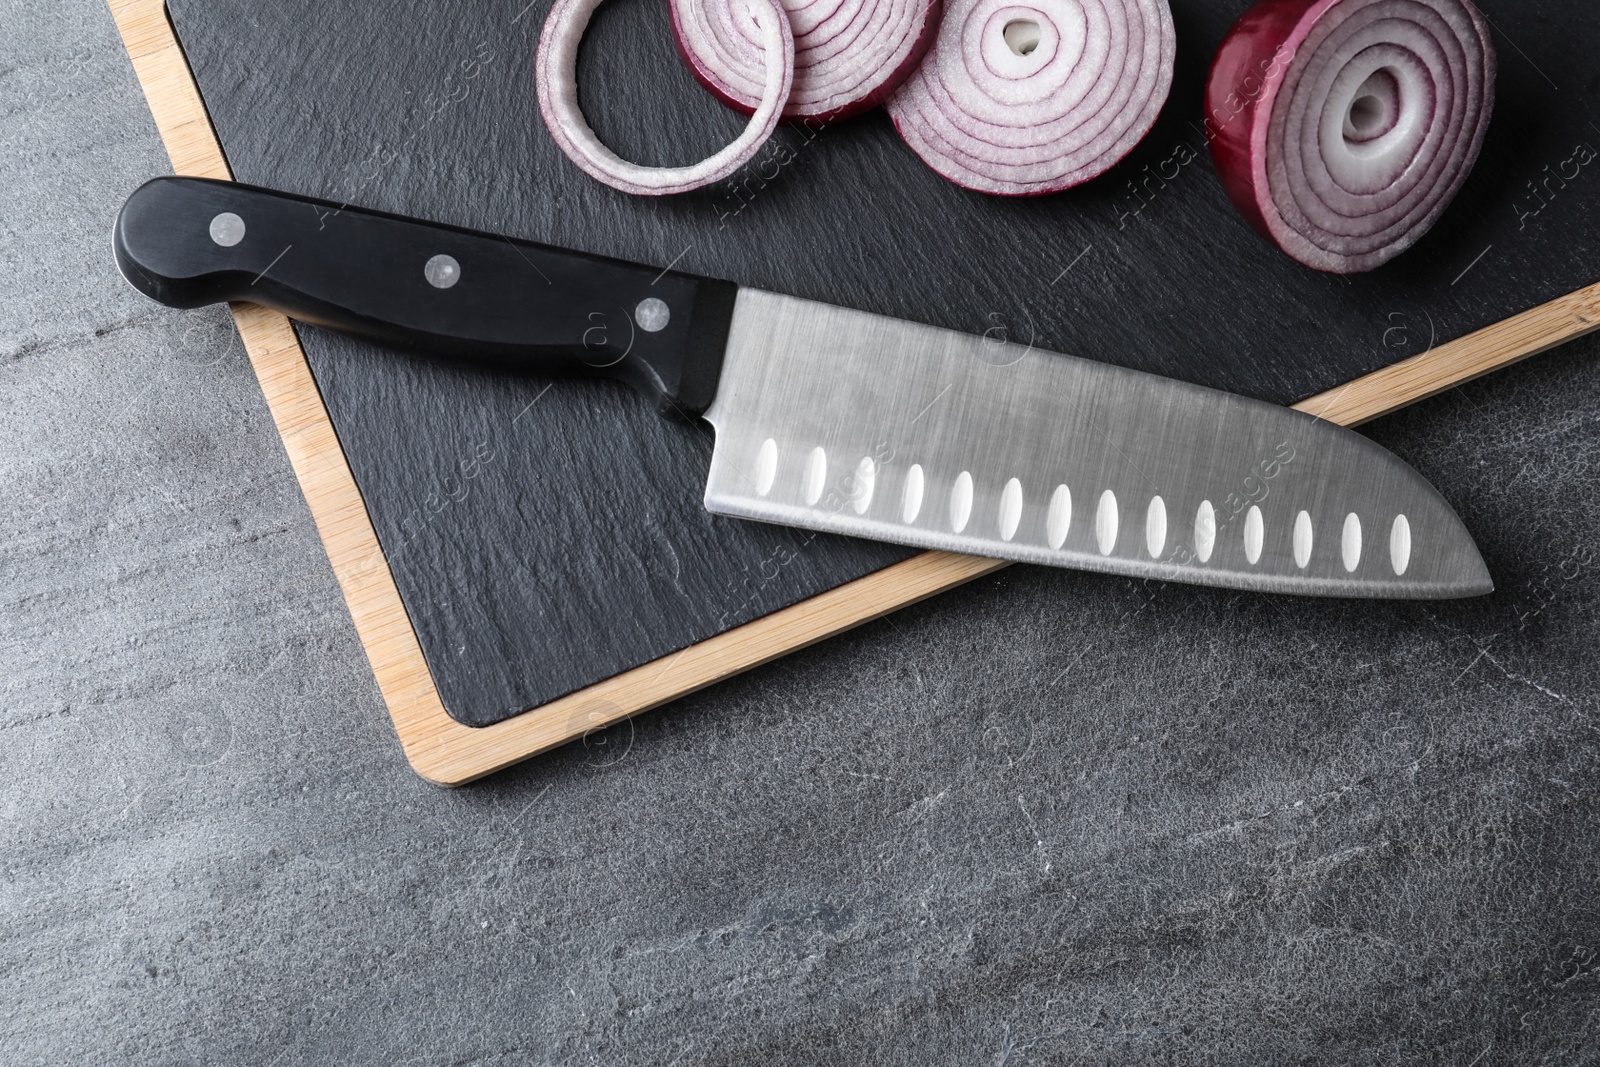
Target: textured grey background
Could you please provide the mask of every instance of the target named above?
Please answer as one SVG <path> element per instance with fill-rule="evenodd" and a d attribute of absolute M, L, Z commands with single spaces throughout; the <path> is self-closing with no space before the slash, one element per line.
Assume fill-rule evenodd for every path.
<path fill-rule="evenodd" d="M 144 302 L 114 276 L 106 235 L 119 198 L 167 164 L 108 13 L 93 0 L 27 6 L 6 0 L 0 51 L 0 276 L 0 488 L 0 1063 L 648 1064 L 1591 1064 L 1600 1062 L 1600 736 L 1596 727 L 1600 575 L 1600 366 L 1585 342 L 1383 421 L 1372 432 L 1438 482 L 1478 534 L 1502 592 L 1471 604 L 1374 606 L 1269 599 L 1024 569 L 960 590 L 459 792 L 427 787 L 406 768 L 264 404 L 225 314 L 168 312 Z"/>

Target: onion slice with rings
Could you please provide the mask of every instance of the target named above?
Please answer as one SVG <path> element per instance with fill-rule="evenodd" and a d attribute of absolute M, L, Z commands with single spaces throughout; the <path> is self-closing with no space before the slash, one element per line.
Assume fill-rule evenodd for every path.
<path fill-rule="evenodd" d="M 795 70 L 793 91 L 783 113 L 789 121 L 813 120 L 818 125 L 847 118 L 878 105 L 914 70 L 934 38 L 942 9 L 942 0 L 779 0 L 788 14 L 795 41 Z M 749 17 L 742 0 L 668 0 L 673 29 L 680 53 L 698 81 L 731 108 L 751 115 L 763 96 L 763 53 L 758 30 Z"/>
<path fill-rule="evenodd" d="M 760 101 L 742 135 L 716 154 L 695 164 L 678 167 L 650 167 L 626 161 L 600 142 L 583 115 L 578 98 L 576 70 L 579 45 L 594 11 L 603 0 L 556 0 L 543 26 L 536 59 L 536 83 L 541 113 L 556 143 L 573 162 L 598 180 L 622 191 L 642 195 L 663 195 L 695 189 L 723 179 L 754 157 L 775 129 L 792 88 L 794 72 L 794 38 L 786 15 L 775 0 L 733 0 L 747 12 L 745 17 L 754 25 L 765 62 Z"/>
<path fill-rule="evenodd" d="M 1456 195 L 1478 157 L 1493 108 L 1496 57 L 1486 21 L 1469 0 L 1263 0 L 1236 22 L 1213 62 L 1207 88 L 1206 131 L 1216 167 L 1233 202 L 1250 223 L 1300 263 L 1323 271 L 1345 274 L 1373 270 L 1408 249 L 1431 228 Z"/>
<path fill-rule="evenodd" d="M 1052 193 L 1088 181 L 1120 162 L 1150 130 L 1171 88 L 1176 42 L 1168 0 L 947 0 L 943 25 L 925 60 L 889 100 L 887 107 L 903 139 L 934 170 L 959 185 L 991 194 L 1020 196 Z"/>

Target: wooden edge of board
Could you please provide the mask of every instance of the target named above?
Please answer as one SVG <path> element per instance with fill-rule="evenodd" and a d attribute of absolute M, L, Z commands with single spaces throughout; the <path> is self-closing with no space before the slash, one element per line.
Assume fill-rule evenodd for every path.
<path fill-rule="evenodd" d="M 1357 426 L 1538 354 L 1600 328 L 1600 283 L 1596 283 L 1413 357 L 1361 377 L 1293 405 L 1296 409 L 1345 426 Z"/>
<path fill-rule="evenodd" d="M 1003 567 L 1003 561 L 927 552 L 488 727 L 467 727 L 452 719 L 444 707 L 301 346 L 288 318 L 257 306 L 235 303 L 233 314 L 410 764 L 425 780 L 457 786 Z M 1600 328 L 1600 283 L 1296 404 L 1297 409 L 1343 425 L 1355 426 Z M 179 174 L 231 179 L 232 174 L 165 7 L 165 0 L 107 0 L 173 166 Z"/>

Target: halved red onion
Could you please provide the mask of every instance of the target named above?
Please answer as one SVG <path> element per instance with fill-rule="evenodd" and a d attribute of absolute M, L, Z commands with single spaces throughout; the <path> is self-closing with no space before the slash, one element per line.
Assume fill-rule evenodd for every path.
<path fill-rule="evenodd" d="M 890 98 L 887 107 L 903 139 L 939 174 L 965 187 L 999 195 L 1039 195 L 1061 190 L 1094 178 L 1123 158 L 1149 131 L 1170 91 L 1176 44 L 1172 16 L 1166 0 L 947 0 L 945 17 L 936 40 L 922 64 Z"/>
<path fill-rule="evenodd" d="M 1298 261 L 1325 272 L 1352 273 L 1374 269 L 1408 249 L 1427 232 L 1456 195 L 1478 156 L 1493 108 L 1496 57 L 1485 20 L 1469 0 L 1263 0 L 1232 28 L 1214 61 L 1208 84 L 1206 130 L 1216 167 L 1233 202 L 1249 222 Z"/>
<path fill-rule="evenodd" d="M 788 13 L 796 47 L 793 91 L 783 113 L 786 119 L 828 122 L 852 116 L 877 105 L 911 73 L 926 52 L 939 23 L 943 0 L 778 0 Z M 746 114 L 753 113 L 762 97 L 764 59 L 758 30 L 745 11 L 743 0 L 669 0 L 669 9 L 679 50 L 696 79 L 727 105 Z"/>
<path fill-rule="evenodd" d="M 579 105 L 576 72 L 579 45 L 593 12 L 604 0 L 557 0 L 544 23 L 536 59 L 536 83 L 542 116 L 557 144 L 578 166 L 597 179 L 625 192 L 644 195 L 670 194 L 697 188 L 722 180 L 754 157 L 775 129 L 792 88 L 794 69 L 794 40 L 787 16 L 774 0 L 730 0 L 743 10 L 759 45 L 764 64 L 758 105 L 741 136 L 718 153 L 693 165 L 678 167 L 652 167 L 625 161 L 600 142 L 586 120 Z"/>

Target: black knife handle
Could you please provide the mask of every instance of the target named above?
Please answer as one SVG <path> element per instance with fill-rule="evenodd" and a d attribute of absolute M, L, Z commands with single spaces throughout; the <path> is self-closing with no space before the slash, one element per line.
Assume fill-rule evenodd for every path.
<path fill-rule="evenodd" d="M 302 321 L 352 333 L 401 349 L 545 376 L 608 376 L 628 381 L 669 411 L 696 415 L 713 400 L 736 291 L 735 284 L 218 180 L 165 176 L 148 182 L 131 195 L 118 216 L 113 239 L 118 267 L 130 283 L 158 302 L 183 309 L 232 300 L 261 304 Z"/>

